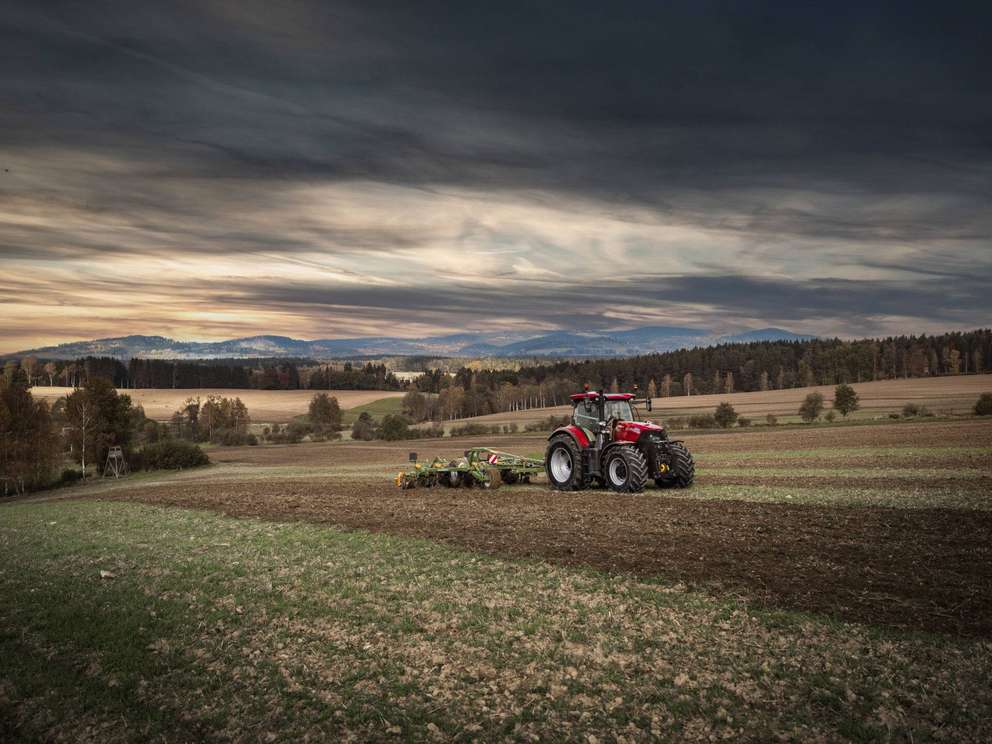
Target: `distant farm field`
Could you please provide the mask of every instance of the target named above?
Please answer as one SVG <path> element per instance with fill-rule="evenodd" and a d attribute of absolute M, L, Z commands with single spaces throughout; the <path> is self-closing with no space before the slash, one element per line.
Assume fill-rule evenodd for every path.
<path fill-rule="evenodd" d="M 954 415 L 970 413 L 979 395 L 984 392 L 992 392 L 992 374 L 877 381 L 851 384 L 860 396 L 860 409 L 848 417 L 854 419 L 881 417 L 901 411 L 905 403 L 910 402 L 926 407 L 936 415 Z M 739 415 L 754 418 L 758 424 L 768 413 L 777 416 L 782 424 L 798 418 L 797 411 L 802 400 L 811 392 L 820 392 L 824 396 L 828 411 L 833 401 L 834 386 L 815 387 L 713 395 L 683 396 L 654 399 L 650 417 L 656 419 L 712 412 L 720 402 L 730 402 Z M 456 424 L 470 421 L 483 424 L 512 423 L 523 424 L 556 415 L 566 415 L 570 410 L 568 405 L 489 415 L 451 423 Z"/>
<path fill-rule="evenodd" d="M 337 398 L 342 409 L 349 409 L 370 404 L 383 399 L 400 397 L 405 393 L 392 391 L 339 390 L 335 391 L 299 390 L 210 389 L 126 389 L 119 392 L 129 395 L 135 404 L 143 406 L 147 417 L 162 421 L 167 421 L 187 398 L 200 397 L 203 401 L 211 394 L 226 397 L 240 397 L 247 407 L 252 420 L 257 423 L 287 423 L 295 417 L 306 413 L 310 401 L 316 393 L 325 392 Z M 31 392 L 34 396 L 51 402 L 72 392 L 72 388 L 60 387 L 34 387 Z"/>

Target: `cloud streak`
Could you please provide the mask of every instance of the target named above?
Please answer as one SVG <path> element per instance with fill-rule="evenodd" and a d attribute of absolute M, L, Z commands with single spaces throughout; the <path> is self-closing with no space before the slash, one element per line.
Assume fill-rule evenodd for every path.
<path fill-rule="evenodd" d="M 992 323 L 982 286 L 992 275 L 992 97 L 983 71 L 992 67 L 981 10 L 958 14 L 953 8 L 846 4 L 823 9 L 757 4 L 737 9 L 715 4 L 503 4 L 482 10 L 459 4 L 209 2 L 166 7 L 156 3 L 24 4 L 0 18 L 0 222 L 0 349 L 10 350 L 77 337 L 139 332 L 205 339 L 262 332 L 317 336 L 445 332 L 480 323 L 488 327 L 601 328 L 648 322 L 695 323 L 728 330 L 770 324 L 852 335 Z"/>

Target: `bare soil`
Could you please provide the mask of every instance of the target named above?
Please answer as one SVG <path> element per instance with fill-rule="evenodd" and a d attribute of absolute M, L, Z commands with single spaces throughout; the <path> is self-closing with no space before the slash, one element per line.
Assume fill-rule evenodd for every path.
<path fill-rule="evenodd" d="M 559 563 L 682 581 L 771 607 L 824 613 L 846 620 L 966 635 L 992 636 L 992 513 L 966 510 L 820 506 L 684 499 L 653 489 L 638 496 L 618 496 L 608 492 L 557 493 L 537 485 L 489 492 L 460 489 L 397 491 L 386 476 L 370 478 L 343 471 L 323 478 L 190 480 L 113 492 L 104 497 L 213 510 L 231 515 L 305 521 L 425 538 L 506 557 L 529 557 Z M 832 447 L 913 446 L 988 446 L 992 441 L 992 422 L 970 421 L 791 431 L 746 432 L 692 437 L 691 446 L 697 454 Z M 427 442 L 325 444 L 220 450 L 211 454 L 217 461 L 263 465 L 364 465 L 400 469 L 410 449 L 453 456 L 482 439 Z M 835 480 L 803 475 L 804 460 L 798 459 L 795 476 L 703 476 L 699 483 L 837 485 Z M 531 436 L 489 440 L 499 448 L 524 453 L 541 449 L 544 438 Z M 917 485 L 906 478 L 845 478 L 844 486 L 899 488 Z M 927 487 L 953 486 L 984 489 L 992 487 L 991 477 L 927 479 Z"/>
<path fill-rule="evenodd" d="M 820 612 L 846 619 L 926 630 L 992 635 L 992 514 L 979 512 L 799 506 L 742 502 L 691 501 L 650 494 L 621 497 L 602 492 L 566 494 L 534 489 L 489 492 L 437 489 L 402 492 L 382 483 L 358 488 L 348 484 L 293 481 L 274 489 L 271 483 L 188 483 L 181 486 L 158 486 L 112 497 L 158 504 L 216 510 L 229 515 L 301 520 L 420 537 L 504 556 L 538 558 L 559 563 L 675 579 L 736 592 L 769 606 Z"/>

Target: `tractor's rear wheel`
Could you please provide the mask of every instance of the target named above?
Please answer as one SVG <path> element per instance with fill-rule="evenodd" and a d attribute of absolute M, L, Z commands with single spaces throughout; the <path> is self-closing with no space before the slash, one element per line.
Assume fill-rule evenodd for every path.
<path fill-rule="evenodd" d="M 695 472 L 694 460 L 691 454 L 683 444 L 676 442 L 669 445 L 672 456 L 669 471 L 663 476 L 655 479 L 656 485 L 661 488 L 688 488 L 693 484 Z"/>
<path fill-rule="evenodd" d="M 647 461 L 643 454 L 634 446 L 622 446 L 612 449 L 606 456 L 603 469 L 608 487 L 615 492 L 634 493 L 643 491 L 648 477 L 648 468 Z"/>
<path fill-rule="evenodd" d="M 546 452 L 546 472 L 550 486 L 556 490 L 567 491 L 580 490 L 586 487 L 586 478 L 583 470 L 581 452 L 574 439 L 569 434 L 560 434 L 551 439 Z"/>

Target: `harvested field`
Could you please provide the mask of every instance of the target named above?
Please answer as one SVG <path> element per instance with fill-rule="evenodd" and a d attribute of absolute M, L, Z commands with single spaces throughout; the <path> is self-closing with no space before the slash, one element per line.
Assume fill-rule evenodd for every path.
<path fill-rule="evenodd" d="M 103 497 L 219 511 L 229 515 L 301 520 L 431 539 L 506 557 L 525 557 L 690 582 L 720 593 L 728 591 L 766 606 L 817 612 L 840 618 L 924 630 L 992 636 L 992 422 L 976 420 L 867 426 L 846 429 L 770 430 L 692 436 L 688 441 L 699 462 L 698 486 L 688 491 L 650 491 L 622 498 L 604 490 L 562 495 L 537 484 L 491 492 L 439 489 L 404 492 L 394 489 L 389 476 L 405 465 L 407 451 L 419 447 L 425 455 L 457 456 L 464 448 L 483 443 L 479 438 L 438 442 L 346 443 L 213 450 L 218 467 L 166 481 L 114 485 Z M 517 436 L 489 440 L 500 448 L 525 454 L 542 450 L 543 436 Z"/>
<path fill-rule="evenodd" d="M 980 393 L 992 391 L 992 374 L 960 376 L 877 381 L 852 384 L 860 398 L 861 409 L 849 417 L 853 419 L 873 418 L 900 412 L 906 402 L 928 407 L 935 414 L 969 414 Z M 828 410 L 833 403 L 834 385 L 804 388 L 714 395 L 683 396 L 653 399 L 652 418 L 663 420 L 670 417 L 712 412 L 720 402 L 730 402 L 739 415 L 753 418 L 759 422 L 769 413 L 784 419 L 796 416 L 800 403 L 811 391 L 823 394 Z M 451 422 L 455 425 L 471 422 L 485 424 L 517 423 L 521 424 L 570 413 L 570 406 L 561 406 L 502 413 Z"/>
<path fill-rule="evenodd" d="M 384 398 L 401 397 L 404 392 L 388 391 L 340 390 L 336 391 L 227 389 L 127 389 L 118 391 L 129 395 L 134 403 L 143 407 L 147 417 L 166 422 L 185 400 L 191 397 L 205 399 L 212 394 L 227 397 L 240 397 L 247 407 L 254 423 L 285 423 L 306 412 L 310 401 L 317 392 L 325 392 L 337 398 L 343 410 L 368 404 Z M 51 402 L 72 392 L 72 388 L 60 387 L 36 387 L 31 390 L 33 396 Z"/>

